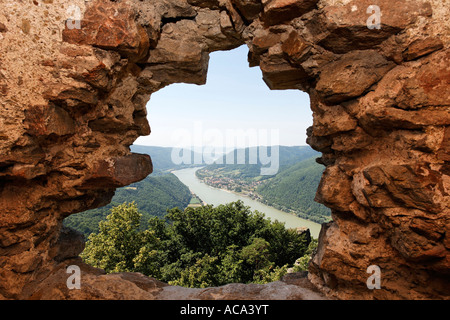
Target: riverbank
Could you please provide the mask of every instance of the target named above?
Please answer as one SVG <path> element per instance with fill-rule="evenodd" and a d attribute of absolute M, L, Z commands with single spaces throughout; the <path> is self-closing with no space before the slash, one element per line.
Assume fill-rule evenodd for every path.
<path fill-rule="evenodd" d="M 277 220 L 284 223 L 286 227 L 291 228 L 305 227 L 309 229 L 313 238 L 317 239 L 321 228 L 321 224 L 305 219 L 296 216 L 296 215 L 282 211 L 264 204 L 263 203 L 245 196 L 239 193 L 220 189 L 209 186 L 198 179 L 195 172 L 201 168 L 188 168 L 171 172 L 179 178 L 179 180 L 183 183 L 194 193 L 205 202 L 215 206 L 240 200 L 244 202 L 245 205 L 249 206 L 252 210 L 256 210 L 265 214 L 269 218 L 273 220 Z"/>
<path fill-rule="evenodd" d="M 273 204 L 256 191 L 258 186 L 263 181 L 253 182 L 250 186 L 247 181 L 225 177 L 217 177 L 210 175 L 199 174 L 199 171 L 205 167 L 200 167 L 194 173 L 199 181 L 212 188 L 226 192 L 233 193 L 239 196 L 246 197 L 259 202 L 265 205 L 300 218 L 308 220 L 314 223 L 322 224 L 329 221 L 322 221 L 322 219 L 310 219 L 306 213 L 288 208 L 278 204 Z"/>

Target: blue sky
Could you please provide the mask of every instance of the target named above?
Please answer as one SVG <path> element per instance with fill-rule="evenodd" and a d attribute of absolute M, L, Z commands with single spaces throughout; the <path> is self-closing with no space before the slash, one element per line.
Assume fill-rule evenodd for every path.
<path fill-rule="evenodd" d="M 259 67 L 249 68 L 247 60 L 248 49 L 245 45 L 233 50 L 211 53 L 206 85 L 201 86 L 190 84 L 173 84 L 153 94 L 147 105 L 148 118 L 152 132 L 149 136 L 138 138 L 135 143 L 139 145 L 160 146 L 170 147 L 175 146 L 212 145 L 216 146 L 225 145 L 225 140 L 245 129 L 247 133 L 257 132 L 257 141 L 235 141 L 236 147 L 277 144 L 290 146 L 297 145 L 306 145 L 306 128 L 312 125 L 312 115 L 309 105 L 309 98 L 307 94 L 298 90 L 270 90 L 262 79 L 262 74 Z"/>

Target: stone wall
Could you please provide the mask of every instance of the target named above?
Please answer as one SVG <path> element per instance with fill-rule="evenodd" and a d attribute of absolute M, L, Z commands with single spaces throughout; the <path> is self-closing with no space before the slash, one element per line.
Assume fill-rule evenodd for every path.
<path fill-rule="evenodd" d="M 153 170 L 149 156 L 131 153 L 129 147 L 138 136 L 151 134 L 146 117 L 146 104 L 153 92 L 176 82 L 205 84 L 210 52 L 231 49 L 246 43 L 249 49 L 249 66 L 260 66 L 265 83 L 273 90 L 298 89 L 310 93 L 314 125 L 308 129 L 308 143 L 323 154 L 319 160 L 326 168 L 315 199 L 331 208 L 334 221 L 322 227 L 318 249 L 311 263 L 308 278 L 323 294 L 342 299 L 429 299 L 449 297 L 450 243 L 450 169 L 449 165 L 450 115 L 450 36 L 448 3 L 438 0 L 396 1 L 374 0 L 74 0 L 69 2 L 56 0 L 0 0 L 0 227 L 0 297 L 17 299 L 36 298 L 78 299 L 131 297 L 155 298 L 159 295 L 136 295 L 136 287 L 149 292 L 158 285 L 153 279 L 132 275 L 102 275 L 101 271 L 83 266 L 85 283 L 92 291 L 68 291 L 60 271 L 75 261 L 82 265 L 77 257 L 84 244 L 75 233 L 61 229 L 62 221 L 68 215 L 108 204 L 117 188 L 145 178 Z M 381 290 L 369 290 L 366 284 L 370 264 L 381 268 Z M 373 4 L 381 9 L 380 29 L 368 27 L 367 21 L 375 11 L 366 11 Z M 302 298 L 291 288 L 286 298 Z M 115 295 L 110 290 L 122 287 L 127 288 Z M 303 280 L 297 286 L 308 287 Z"/>

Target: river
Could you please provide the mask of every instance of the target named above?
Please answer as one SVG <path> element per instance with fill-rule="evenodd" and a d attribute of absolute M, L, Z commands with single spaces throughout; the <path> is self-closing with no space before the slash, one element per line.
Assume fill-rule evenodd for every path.
<path fill-rule="evenodd" d="M 261 203 L 248 197 L 239 195 L 228 191 L 211 187 L 202 182 L 196 177 L 195 173 L 199 168 L 190 168 L 173 171 L 171 172 L 194 193 L 207 203 L 216 206 L 220 204 L 224 204 L 241 200 L 253 210 L 257 210 L 265 214 L 266 217 L 271 219 L 272 221 L 277 220 L 284 223 L 287 228 L 305 227 L 309 228 L 313 238 L 318 238 L 321 226 L 320 224 L 304 219 L 298 217 L 292 214 L 287 213 Z"/>

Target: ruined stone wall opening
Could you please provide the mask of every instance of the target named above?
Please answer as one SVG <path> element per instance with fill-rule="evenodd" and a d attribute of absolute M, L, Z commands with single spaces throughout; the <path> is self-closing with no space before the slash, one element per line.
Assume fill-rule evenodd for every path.
<path fill-rule="evenodd" d="M 279 131 L 279 141 L 265 141 L 260 137 L 261 145 L 274 145 L 293 146 L 306 145 L 307 136 L 306 132 L 308 127 L 312 126 L 312 113 L 308 94 L 296 89 L 284 90 L 270 90 L 264 82 L 263 76 L 259 67 L 249 68 L 247 58 L 248 48 L 245 44 L 235 49 L 228 51 L 218 51 L 210 54 L 207 77 L 204 85 L 186 84 L 182 83 L 170 85 L 152 94 L 147 105 L 148 120 L 153 132 L 147 136 L 141 136 L 133 144 L 173 147 L 172 146 L 192 147 L 196 145 L 224 147 L 227 143 L 225 136 L 226 131 L 251 129 L 255 131 L 262 129 Z M 257 145 L 258 141 L 246 141 L 236 141 L 228 147 L 249 147 Z M 195 122 L 203 122 L 203 130 L 209 130 L 210 139 L 207 132 L 201 132 L 201 137 L 194 137 L 194 128 Z M 180 139 L 176 129 L 191 132 L 184 140 Z M 214 140 L 216 132 L 220 132 L 223 139 Z"/>
<path fill-rule="evenodd" d="M 210 54 L 206 84 L 202 85 L 190 84 L 171 84 L 152 94 L 147 106 L 147 115 L 152 131 L 150 135 L 138 138 L 131 147 L 132 151 L 143 152 L 142 146 L 159 146 L 170 150 L 172 164 L 164 164 L 163 168 L 159 167 L 159 158 L 149 150 L 149 155 L 153 158 L 153 175 L 160 175 L 167 172 L 167 168 L 178 170 L 190 165 L 205 166 L 236 149 L 240 149 L 269 146 L 267 158 L 261 160 L 256 152 L 256 163 L 264 162 L 264 167 L 270 171 L 254 177 L 255 181 L 266 182 L 281 171 L 305 159 L 313 160 L 321 155 L 306 146 L 306 131 L 312 124 L 309 96 L 297 89 L 285 90 L 270 90 L 264 81 L 261 71 L 258 67 L 248 68 L 248 47 L 244 45 L 232 50 L 215 52 Z M 294 260 L 289 262 L 290 270 L 294 266 L 295 260 L 301 258 L 312 238 L 317 240 L 321 225 L 316 222 L 304 220 L 306 213 L 300 218 L 286 207 L 283 212 L 272 207 L 272 215 L 259 208 L 251 208 L 252 211 L 257 210 L 273 221 L 277 220 L 283 223 L 285 227 L 294 229 L 313 228 L 306 231 L 305 238 L 307 242 Z M 85 227 L 83 217 L 90 211 L 72 215 L 65 220 L 70 227 L 76 229 Z M 248 152 L 243 159 L 233 158 L 231 162 L 225 160 L 223 165 L 254 164 Z M 213 195 L 214 200 L 205 199 L 202 194 L 196 194 L 205 202 L 212 205 L 225 204 L 238 200 L 219 200 Z M 178 147 L 200 154 L 203 158 L 191 157 L 186 160 L 182 153 L 174 152 Z M 318 184 L 321 174 L 320 170 L 312 177 Z M 98 216 L 102 207 L 90 212 Z M 315 189 L 313 193 L 309 192 L 310 201 L 314 201 Z M 316 214 L 311 208 L 309 213 L 314 220 Z M 268 203 L 281 209 L 281 203 Z M 142 187 L 135 184 L 131 189 L 135 190 Z M 126 202 L 134 201 L 133 194 Z M 111 201 L 117 205 L 118 201 L 114 197 Z M 137 200 L 137 206 L 140 210 L 141 204 Z M 130 187 L 124 187 L 129 193 Z M 118 197 L 123 201 L 123 196 Z"/>
<path fill-rule="evenodd" d="M 326 293 L 341 298 L 440 298 L 449 296 L 448 278 L 450 241 L 449 216 L 449 113 L 449 11 L 445 2 L 438 0 L 397 1 L 394 7 L 389 0 L 351 0 L 347 1 L 325 0 L 260 1 L 224 0 L 127 0 L 19 1 L 7 0 L 0 17 L 0 179 L 0 252 L 0 298 L 63 298 L 118 297 L 121 293 L 109 291 L 102 283 L 114 283 L 121 287 L 141 285 L 140 297 L 153 298 L 165 289 L 150 290 L 150 281 L 128 274 L 107 276 L 86 267 L 85 280 L 93 285 L 82 291 L 70 291 L 65 285 L 67 263 L 81 263 L 77 257 L 83 245 L 77 236 L 61 228 L 63 217 L 107 204 L 114 194 L 114 190 L 145 178 L 152 170 L 149 156 L 130 152 L 130 147 L 137 138 L 150 132 L 145 107 L 150 94 L 175 82 L 203 83 L 206 78 L 208 53 L 232 49 L 246 42 L 250 52 L 249 65 L 260 67 L 270 89 L 300 89 L 310 93 L 314 122 L 308 133 L 308 144 L 323 154 L 319 161 L 326 166 L 316 199 L 332 210 L 333 222 L 322 229 L 318 250 L 309 268 L 309 280 Z M 375 264 L 382 269 L 381 290 L 368 290 L 366 268 Z"/>

